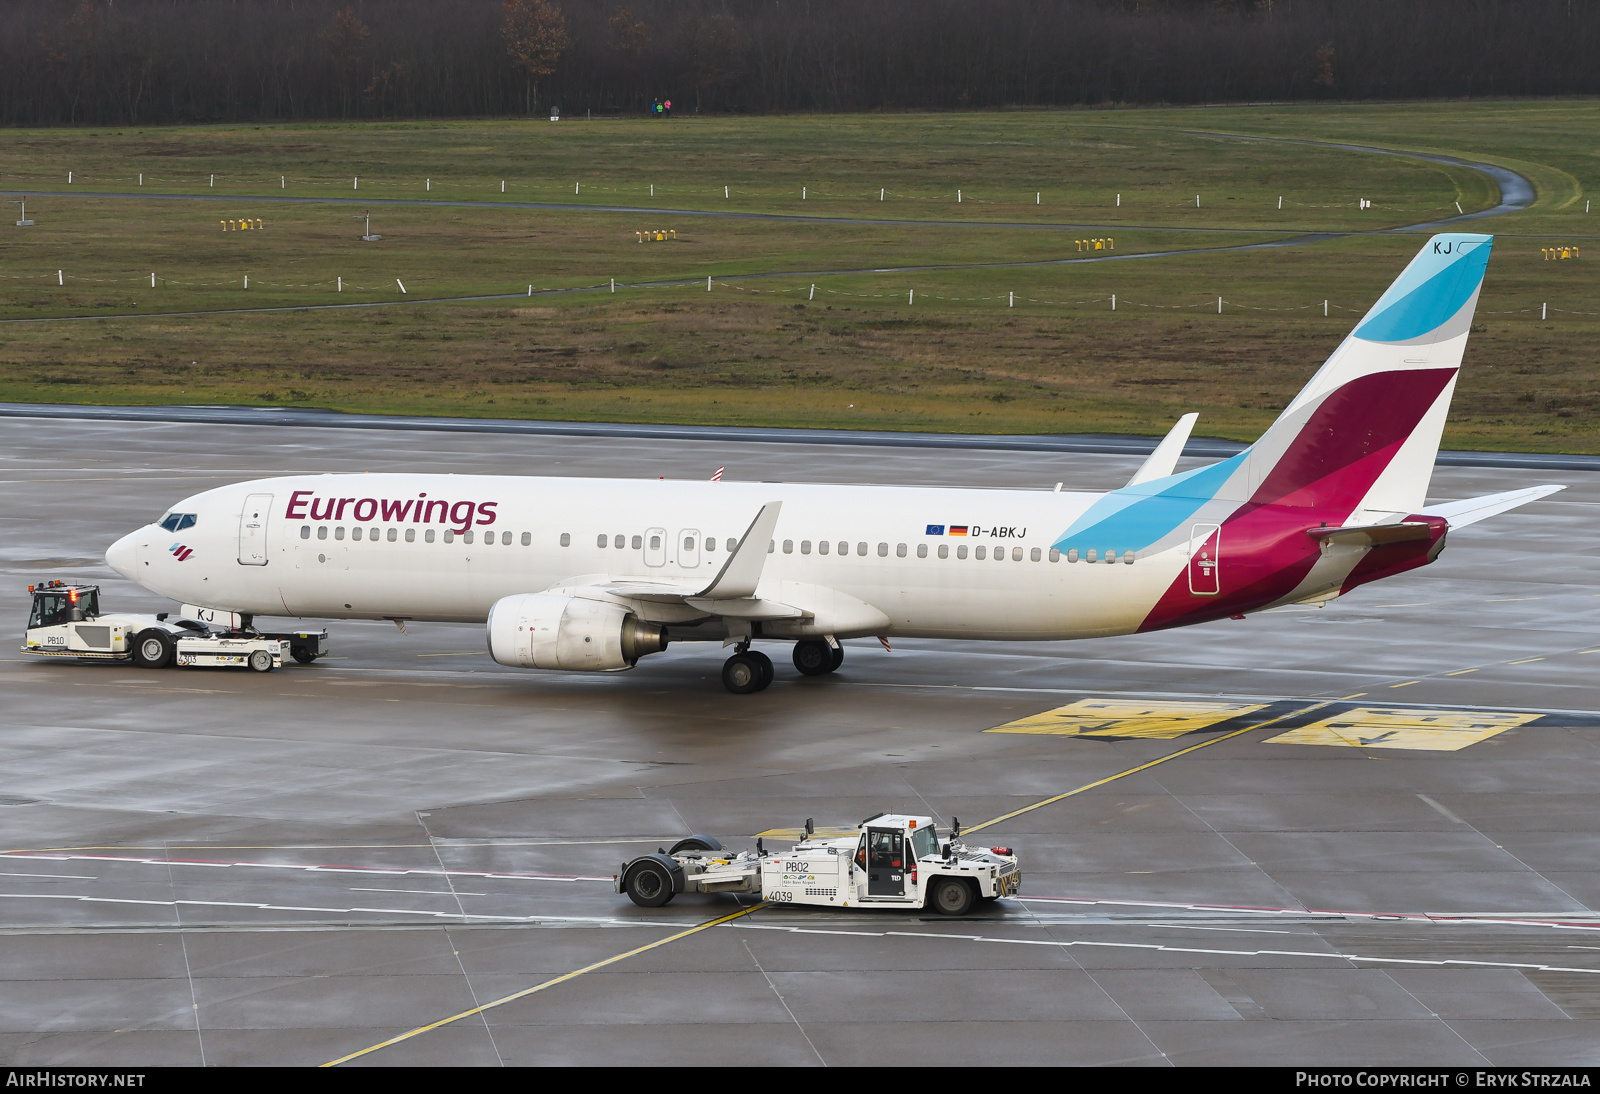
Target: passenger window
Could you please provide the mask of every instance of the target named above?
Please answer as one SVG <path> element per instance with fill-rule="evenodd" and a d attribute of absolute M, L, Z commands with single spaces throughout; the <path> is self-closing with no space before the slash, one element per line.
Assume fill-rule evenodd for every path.
<path fill-rule="evenodd" d="M 1059 561 L 1061 554 L 1060 550 L 1056 548 L 1051 548 L 1049 552 L 1049 561 L 1053 563 Z"/>
<path fill-rule="evenodd" d="M 1123 552 L 1123 563 L 1131 565 L 1134 561 L 1136 556 L 1134 550 L 1127 550 Z"/>
<path fill-rule="evenodd" d="M 857 555 L 863 557 L 868 554 L 868 544 L 865 542 L 858 542 L 857 547 Z"/>
<path fill-rule="evenodd" d="M 1079 559 L 1079 552 L 1077 548 L 1068 549 L 1067 556 L 1068 563 L 1076 563 Z"/>
<path fill-rule="evenodd" d="M 939 559 L 947 559 L 949 556 L 949 548 L 947 544 L 940 544 L 937 552 Z"/>
<path fill-rule="evenodd" d="M 513 533 L 506 531 L 501 534 L 501 544 L 507 546 L 513 544 Z M 492 533 L 490 533 L 491 537 Z M 618 546 L 620 546 L 619 542 Z"/>
<path fill-rule="evenodd" d="M 901 543 L 896 545 L 896 553 L 897 557 L 903 558 L 907 556 L 907 544 Z"/>
<path fill-rule="evenodd" d="M 717 548 L 717 541 L 716 537 L 708 537 L 704 542 L 705 550 L 709 552 L 714 552 Z M 619 537 L 619 547 L 621 538 Z"/>
<path fill-rule="evenodd" d="M 407 528 L 405 531 L 405 541 L 410 543 L 415 541 L 416 531 L 414 528 Z"/>
<path fill-rule="evenodd" d="M 625 536 L 620 534 L 614 536 L 613 547 L 619 550 L 625 548 L 626 542 Z M 510 537 L 510 533 L 506 533 L 503 539 L 504 543 L 508 544 L 511 542 Z"/>
<path fill-rule="evenodd" d="M 1021 561 L 1023 558 L 1023 549 L 1020 547 L 1012 547 L 1012 561 Z M 1035 551 L 1034 557 L 1036 561 L 1038 557 L 1037 551 Z"/>
<path fill-rule="evenodd" d="M 607 547 L 608 543 L 608 536 L 604 534 L 597 535 L 597 547 L 602 549 Z"/>
<path fill-rule="evenodd" d="M 345 530 L 343 526 L 336 526 L 334 530 L 334 539 L 342 541 L 345 537 Z"/>
<path fill-rule="evenodd" d="M 661 537 L 658 535 L 651 535 L 649 549 L 655 551 L 661 549 Z M 563 534 L 563 546 L 567 537 Z"/>
<path fill-rule="evenodd" d="M 562 533 L 559 540 L 560 546 L 565 547 L 570 546 L 571 538 L 569 533 Z"/>
<path fill-rule="evenodd" d="M 317 529 L 317 538 L 320 540 L 327 540 L 328 529 L 327 526 L 319 526 Z"/>
<path fill-rule="evenodd" d="M 427 529 L 425 532 L 425 542 L 430 543 L 436 542 L 435 541 L 436 534 L 434 529 Z"/>
<path fill-rule="evenodd" d="M 785 540 L 783 543 L 783 553 L 788 554 L 793 554 L 794 544 L 792 540 Z"/>
<path fill-rule="evenodd" d="M 454 531 L 450 529 L 446 529 L 443 534 L 442 538 L 444 543 L 452 543 L 455 537 Z"/>
<path fill-rule="evenodd" d="M 888 551 L 888 543 L 879 542 L 877 552 L 879 557 L 887 557 Z"/>
<path fill-rule="evenodd" d="M 1041 560 L 1041 549 L 1036 547 L 1031 549 L 1030 556 L 1030 561 L 1037 562 Z"/>
<path fill-rule="evenodd" d="M 521 545 L 526 546 L 531 545 L 531 533 L 527 532 L 521 533 Z M 634 545 L 637 546 L 637 541 Z M 636 541 L 638 537 L 635 537 Z"/>
<path fill-rule="evenodd" d="M 471 529 L 461 533 L 462 538 L 465 543 L 470 544 L 474 542 L 474 533 Z"/>
<path fill-rule="evenodd" d="M 776 549 L 776 540 L 769 540 L 768 554 L 774 553 Z"/>
<path fill-rule="evenodd" d="M 828 555 L 830 552 L 830 541 L 819 541 L 817 547 L 819 555 Z"/>
<path fill-rule="evenodd" d="M 928 546 L 926 543 L 918 544 L 917 551 L 917 557 L 922 558 L 926 558 L 928 554 Z"/>
<path fill-rule="evenodd" d="M 968 549 L 967 545 L 963 544 L 957 547 L 957 559 L 966 559 L 968 556 Z"/>
<path fill-rule="evenodd" d="M 363 529 L 359 526 L 354 526 L 351 531 L 351 537 L 353 541 L 361 541 L 363 534 Z"/>
<path fill-rule="evenodd" d="M 683 542 L 683 550 L 686 552 L 691 552 L 695 551 L 695 539 L 691 536 L 687 536 Z"/>
<path fill-rule="evenodd" d="M 300 532 L 300 539 L 309 539 L 311 534 L 311 529 L 309 525 L 303 525 Z"/>
<path fill-rule="evenodd" d="M 974 555 L 975 559 L 980 560 L 984 560 L 986 557 L 987 549 L 985 545 L 980 545 L 975 548 Z"/>
<path fill-rule="evenodd" d="M 387 530 L 387 540 L 390 542 L 396 542 L 398 535 L 398 530 L 392 527 Z"/>
<path fill-rule="evenodd" d="M 800 553 L 803 555 L 808 555 L 811 553 L 812 545 L 812 541 L 806 540 L 802 540 L 800 546 Z"/>

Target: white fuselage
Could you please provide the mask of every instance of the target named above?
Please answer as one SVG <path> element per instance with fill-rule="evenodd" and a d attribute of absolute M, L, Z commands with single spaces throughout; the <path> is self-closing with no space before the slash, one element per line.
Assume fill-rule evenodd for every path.
<path fill-rule="evenodd" d="M 285 476 L 198 493 L 173 508 L 196 519 L 179 531 L 149 525 L 118 542 L 106 555 L 113 566 L 145 587 L 186 603 L 263 615 L 482 622 L 496 601 L 509 595 L 635 579 L 692 585 L 711 582 L 764 504 L 783 502 L 756 596 L 803 609 L 802 618 L 764 623 L 764 633 L 792 637 L 884 634 L 985 639 L 1054 639 L 1132 632 L 1188 563 L 1188 551 L 1176 548 L 1119 561 L 1131 544 L 1103 543 L 1120 558 L 1115 564 L 1052 558 L 1051 543 L 1102 494 L 1042 491 L 398 474 Z M 654 618 L 685 622 L 695 613 L 662 608 Z"/>

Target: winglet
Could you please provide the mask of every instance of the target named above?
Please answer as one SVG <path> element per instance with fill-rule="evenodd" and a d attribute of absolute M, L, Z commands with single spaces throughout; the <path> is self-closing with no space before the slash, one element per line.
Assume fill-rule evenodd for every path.
<path fill-rule="evenodd" d="M 728 599 L 747 598 L 754 595 L 764 568 L 766 554 L 778 520 L 782 502 L 774 501 L 764 505 L 721 570 L 706 589 L 695 595 L 699 598 L 712 599 Z"/>
<path fill-rule="evenodd" d="M 1198 417 L 1198 413 L 1188 413 L 1181 417 L 1126 485 L 1130 487 L 1173 474 L 1177 461 L 1180 457 Z"/>

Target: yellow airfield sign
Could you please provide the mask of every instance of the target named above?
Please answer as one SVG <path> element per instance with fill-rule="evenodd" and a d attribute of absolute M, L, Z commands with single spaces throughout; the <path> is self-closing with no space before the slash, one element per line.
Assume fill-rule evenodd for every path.
<path fill-rule="evenodd" d="M 1439 751 L 1455 751 L 1540 718 L 1538 714 L 1359 707 L 1271 737 L 1266 743 L 1299 744 Z"/>
<path fill-rule="evenodd" d="M 1084 699 L 1073 703 L 995 727 L 984 732 L 1053 735 L 1101 738 L 1174 738 L 1263 710 L 1265 704 L 1243 704 L 1212 701 L 1156 701 L 1117 699 Z"/>

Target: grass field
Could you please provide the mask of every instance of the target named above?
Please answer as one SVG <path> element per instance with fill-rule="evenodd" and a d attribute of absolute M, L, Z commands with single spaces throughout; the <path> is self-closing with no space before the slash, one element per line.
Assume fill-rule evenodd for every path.
<path fill-rule="evenodd" d="M 1496 189 L 1468 169 L 1308 145 L 1229 140 L 1206 133 L 1355 142 L 1501 162 L 1534 180 L 1539 198 L 1531 209 L 1479 223 L 1499 236 L 1446 443 L 1464 447 L 1595 452 L 1600 289 L 1588 258 L 1546 262 L 1541 249 L 1591 238 L 1585 195 L 1600 143 L 1594 103 L 1561 102 L 635 121 L 495 122 L 12 132 L 0 152 L 0 188 L 29 194 L 30 228 L 0 227 L 0 400 L 292 404 L 370 411 L 1001 432 L 1159 432 L 1185 409 L 1201 411 L 1200 432 L 1250 440 L 1270 421 L 1421 244 L 1422 235 L 1384 230 L 1496 204 Z M 1108 237 L 1126 261 L 1053 265 Z M 1274 250 L 1218 250 L 1309 233 L 1343 233 Z M 368 201 L 380 243 L 358 240 Z M 645 228 L 675 233 L 664 242 L 638 242 Z M 445 304 L 439 297 L 505 297 Z M 247 217 L 261 228 L 224 230 Z"/>

